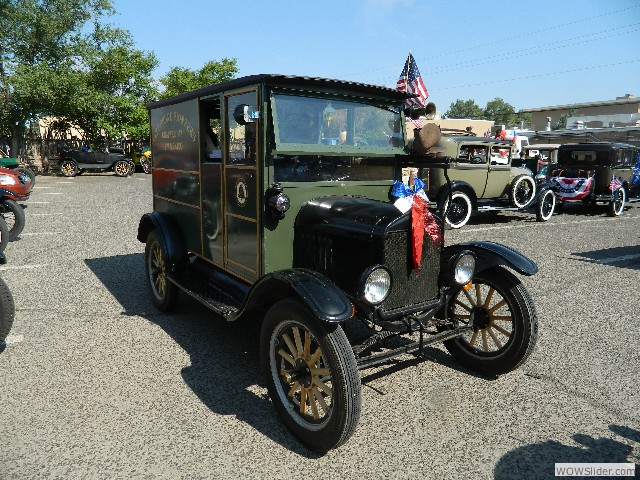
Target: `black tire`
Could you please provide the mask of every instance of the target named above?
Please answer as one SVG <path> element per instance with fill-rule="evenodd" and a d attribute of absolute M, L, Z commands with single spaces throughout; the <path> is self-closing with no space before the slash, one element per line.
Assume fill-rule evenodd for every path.
<path fill-rule="evenodd" d="M 468 221 L 472 212 L 472 203 L 470 198 L 465 192 L 457 190 L 457 191 L 452 192 L 451 201 L 451 207 L 448 209 L 449 201 L 448 195 L 446 198 L 441 209 L 442 216 L 444 216 L 446 225 L 454 229 L 462 228 Z"/>
<path fill-rule="evenodd" d="M 36 182 L 36 178 L 35 171 L 34 173 L 31 169 L 24 167 L 16 167 L 14 170 L 18 172 L 22 173 L 26 175 L 30 178 L 32 189 Z"/>
<path fill-rule="evenodd" d="M 6 222 L 2 216 L 0 216 L 0 252 L 3 252 L 8 244 L 10 235 L 9 234 L 9 230 L 8 226 Z"/>
<path fill-rule="evenodd" d="M 461 363 L 469 369 L 488 375 L 500 375 L 516 369 L 533 353 L 538 334 L 536 312 L 531 298 L 519 279 L 504 267 L 493 267 L 475 275 L 470 286 L 460 287 L 449 301 L 449 318 L 455 318 L 462 325 L 471 323 L 474 329 L 455 339 L 444 342 L 446 348 Z"/>
<path fill-rule="evenodd" d="M 25 214 L 22 206 L 12 199 L 6 198 L 2 200 L 2 202 L 5 212 L 0 215 L 4 220 L 8 228 L 8 240 L 13 241 L 17 239 L 19 235 L 23 230 L 25 225 Z"/>
<path fill-rule="evenodd" d="M 608 214 L 613 217 L 620 216 L 624 211 L 625 204 L 626 200 L 626 192 L 624 187 L 621 187 L 613 193 L 613 200 L 609 204 Z"/>
<path fill-rule="evenodd" d="M 64 159 L 60 164 L 60 171 L 63 176 L 68 177 L 75 177 L 79 172 L 77 164 L 74 160 L 68 159 Z"/>
<path fill-rule="evenodd" d="M 535 182 L 534 178 L 528 175 L 520 175 L 513 180 L 510 190 L 509 198 L 513 206 L 517 208 L 523 208 L 530 202 L 535 194 Z"/>
<path fill-rule="evenodd" d="M 129 161 L 123 160 L 119 160 L 113 165 L 113 170 L 116 176 L 121 177 L 128 177 L 131 173 L 131 165 Z"/>
<path fill-rule="evenodd" d="M 4 351 L 7 345 L 6 343 L 6 339 L 13 325 L 15 314 L 15 306 L 12 294 L 9 288 L 2 278 L 0 278 L 0 354 Z"/>
<path fill-rule="evenodd" d="M 147 157 L 145 155 L 141 155 L 139 160 L 142 167 L 144 173 L 147 174 L 151 173 L 151 160 Z"/>
<path fill-rule="evenodd" d="M 179 288 L 168 279 L 168 269 L 167 256 L 162 243 L 156 230 L 152 230 L 149 234 L 147 238 L 145 250 L 145 279 L 150 297 L 154 304 L 159 310 L 164 312 L 171 311 L 175 306 L 179 297 Z"/>
<path fill-rule="evenodd" d="M 321 323 L 298 299 L 284 299 L 272 306 L 267 313 L 261 329 L 260 350 L 261 365 L 265 373 L 269 393 L 278 414 L 285 425 L 301 442 L 314 451 L 325 452 L 346 442 L 356 429 L 361 412 L 361 383 L 353 351 L 342 328 L 338 325 Z"/>
<path fill-rule="evenodd" d="M 541 222 L 545 222 L 549 220 L 553 215 L 556 203 L 556 196 L 553 190 L 545 190 L 540 196 L 537 201 L 536 210 L 536 217 L 537 221 Z"/>

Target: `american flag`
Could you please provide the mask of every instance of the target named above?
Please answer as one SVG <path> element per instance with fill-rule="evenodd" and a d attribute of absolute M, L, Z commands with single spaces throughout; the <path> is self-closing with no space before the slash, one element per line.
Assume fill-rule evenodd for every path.
<path fill-rule="evenodd" d="M 622 183 L 614 174 L 611 182 L 609 186 L 609 189 L 612 191 L 610 192 L 614 192 L 617 190 L 621 187 L 622 187 Z"/>
<path fill-rule="evenodd" d="M 426 105 L 426 100 L 429 95 L 423 81 L 417 65 L 411 53 L 410 52 L 400 77 L 397 82 L 397 90 L 413 93 L 419 96 L 415 98 L 410 98 L 405 101 L 405 105 L 408 107 L 412 105 L 423 107 Z"/>

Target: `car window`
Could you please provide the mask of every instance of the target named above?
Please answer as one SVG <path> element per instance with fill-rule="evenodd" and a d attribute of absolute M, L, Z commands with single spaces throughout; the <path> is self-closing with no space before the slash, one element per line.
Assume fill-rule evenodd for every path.
<path fill-rule="evenodd" d="M 495 162 L 497 164 L 509 164 L 510 158 L 510 150 L 511 149 L 497 146 L 493 146 L 491 149 L 491 163 Z"/>
<path fill-rule="evenodd" d="M 460 152 L 458 158 L 458 162 L 462 163 L 479 164 L 483 164 L 487 162 L 487 147 L 480 145 L 462 145 L 460 148 Z"/>

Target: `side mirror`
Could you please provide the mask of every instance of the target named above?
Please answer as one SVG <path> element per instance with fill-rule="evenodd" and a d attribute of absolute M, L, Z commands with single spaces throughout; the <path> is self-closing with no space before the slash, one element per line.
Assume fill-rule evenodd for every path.
<path fill-rule="evenodd" d="M 250 123 L 254 123 L 259 117 L 259 111 L 252 107 L 246 104 L 239 104 L 234 110 L 233 117 L 236 122 L 241 125 L 245 125 Z"/>

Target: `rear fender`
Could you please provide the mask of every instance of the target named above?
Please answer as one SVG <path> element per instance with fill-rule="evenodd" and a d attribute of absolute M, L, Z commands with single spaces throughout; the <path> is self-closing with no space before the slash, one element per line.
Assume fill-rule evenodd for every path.
<path fill-rule="evenodd" d="M 470 251 L 476 256 L 476 273 L 498 265 L 506 266 L 523 275 L 530 276 L 538 272 L 538 266 L 530 259 L 518 252 L 510 248 L 500 244 L 492 242 L 468 242 L 445 247 L 442 252 L 442 259 L 443 271 L 447 266 L 451 258 L 463 251 Z"/>
<path fill-rule="evenodd" d="M 139 223 L 137 238 L 141 243 L 146 243 L 149 233 L 153 230 L 157 230 L 164 251 L 167 255 L 167 259 L 170 271 L 174 272 L 186 266 L 188 260 L 187 249 L 178 224 L 170 215 L 164 213 L 154 212 L 144 214 Z"/>
<path fill-rule="evenodd" d="M 453 192 L 456 191 L 462 191 L 468 195 L 471 201 L 473 210 L 477 209 L 477 198 L 476 194 L 474 190 L 470 185 L 465 182 L 459 181 L 452 181 L 450 189 L 448 184 L 443 185 L 439 190 L 436 198 L 437 202 L 438 210 L 442 210 L 444 204 L 448 199 L 449 191 Z"/>
<path fill-rule="evenodd" d="M 261 278 L 252 288 L 244 305 L 242 311 L 257 310 L 265 310 L 271 305 L 278 301 L 288 297 L 295 296 L 305 303 L 314 315 L 320 320 L 327 323 L 340 323 L 349 319 L 353 313 L 353 305 L 345 293 L 332 282 L 320 273 L 305 269 L 287 269 L 270 273 Z"/>

